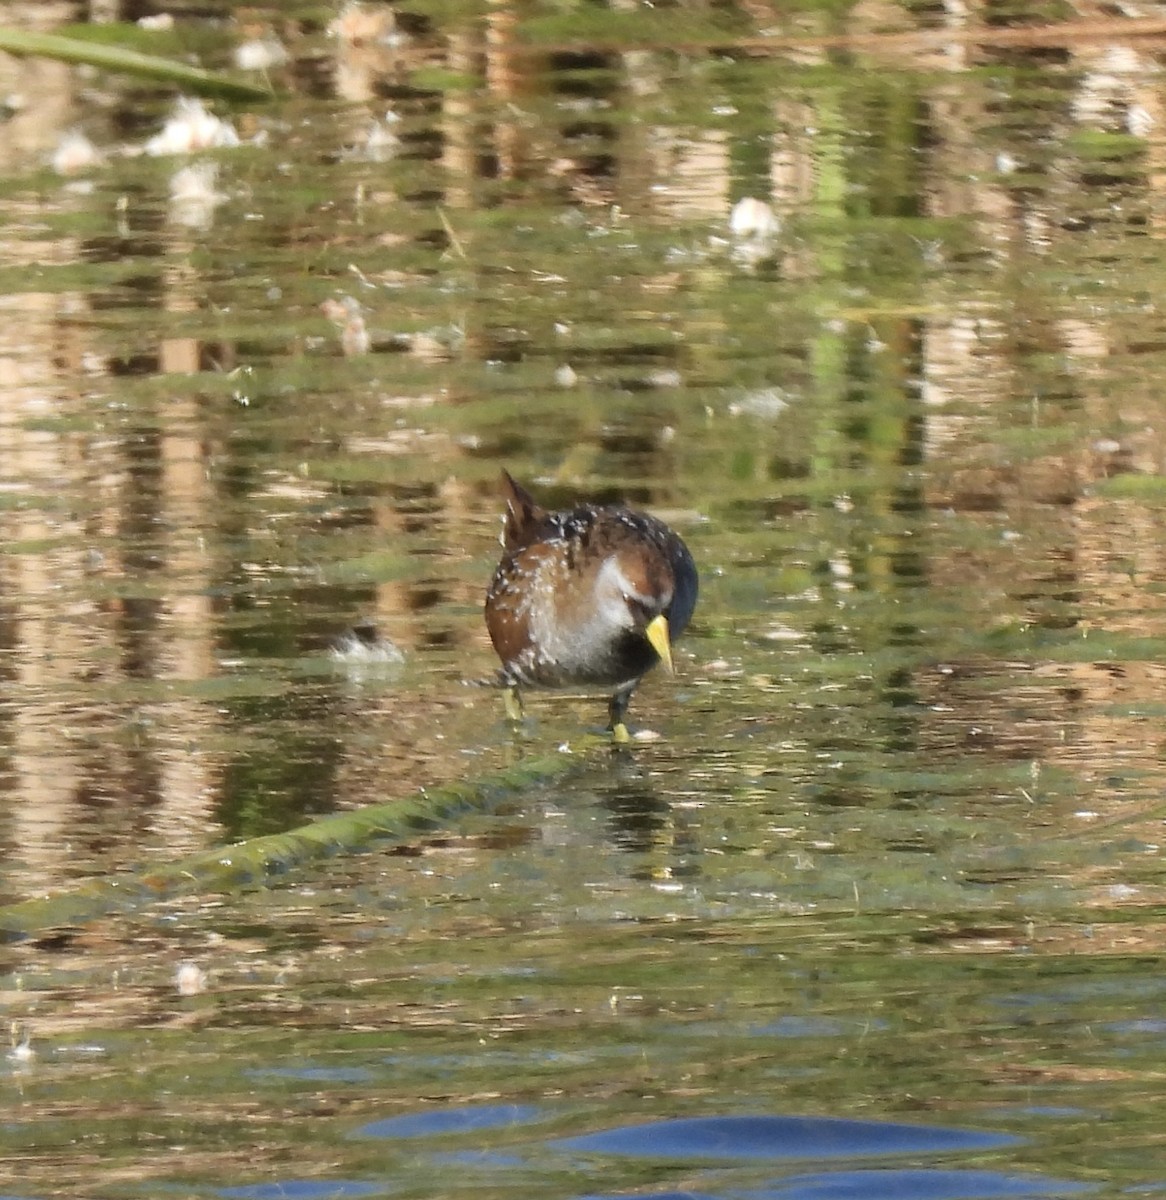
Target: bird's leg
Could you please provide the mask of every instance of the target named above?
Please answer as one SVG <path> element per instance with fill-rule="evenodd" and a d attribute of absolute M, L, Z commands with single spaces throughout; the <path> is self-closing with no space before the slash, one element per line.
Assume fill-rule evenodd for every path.
<path fill-rule="evenodd" d="M 612 694 L 609 703 L 609 729 L 612 733 L 613 741 L 618 744 L 627 744 L 632 740 L 624 720 L 632 692 L 631 688 Z"/>
<path fill-rule="evenodd" d="M 515 723 L 521 723 L 524 718 L 524 711 L 521 697 L 517 684 L 512 684 L 507 686 L 504 692 L 504 706 L 507 719 Z"/>

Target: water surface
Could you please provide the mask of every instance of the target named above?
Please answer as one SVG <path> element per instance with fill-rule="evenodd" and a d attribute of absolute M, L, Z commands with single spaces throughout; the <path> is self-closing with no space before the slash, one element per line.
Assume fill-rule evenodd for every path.
<path fill-rule="evenodd" d="M 252 1196 L 987 1196 L 1148 1194 L 1161 1187 L 1162 945 L 1163 484 L 1162 29 L 1031 5 L 965 18 L 935 10 L 446 6 L 210 7 L 221 20 L 177 11 L 178 32 L 132 32 L 163 53 L 197 44 L 206 66 L 227 66 L 239 42 L 278 38 L 271 103 L 229 112 L 241 145 L 161 157 L 137 151 L 164 127 L 173 97 L 155 86 L 32 61 L 6 63 L 3 93 L 28 99 L 1 128 L 5 300 L 0 339 L 1 898 L 10 903 L 505 767 L 561 746 L 582 756 L 576 773 L 399 845 L 297 867 L 262 889 L 183 895 L 2 947 L 0 995 L 15 1051 L 1 1066 L 0 1181 L 13 1194 Z M 622 499 L 662 514 L 684 535 L 702 569 L 702 600 L 673 679 L 650 677 L 634 700 L 631 723 L 656 736 L 621 754 L 581 749 L 604 716 L 596 701 L 535 697 L 517 734 L 491 692 L 464 686 L 494 669 L 479 606 L 496 557 L 502 466 L 553 505 Z M 93 140 L 101 160 L 67 175 L 45 164 L 73 125 Z M 733 233 L 729 213 L 747 196 L 766 203 L 773 224 Z M 357 627 L 377 651 L 331 653 Z"/>

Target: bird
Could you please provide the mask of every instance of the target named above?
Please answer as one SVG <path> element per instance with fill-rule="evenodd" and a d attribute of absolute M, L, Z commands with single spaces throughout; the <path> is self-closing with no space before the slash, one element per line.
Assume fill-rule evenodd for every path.
<path fill-rule="evenodd" d="M 630 697 L 643 676 L 658 663 L 673 672 L 672 642 L 687 628 L 697 601 L 699 573 L 684 541 L 660 519 L 624 506 L 579 505 L 567 511 L 548 512 L 504 470 L 501 485 L 506 504 L 502 537 L 503 554 L 487 591 L 484 613 L 488 633 L 502 665 L 492 683 L 505 689 L 507 717 L 517 722 L 523 718 L 521 687 L 596 690 L 609 696 L 609 729 L 616 744 L 631 741 L 625 718 Z"/>

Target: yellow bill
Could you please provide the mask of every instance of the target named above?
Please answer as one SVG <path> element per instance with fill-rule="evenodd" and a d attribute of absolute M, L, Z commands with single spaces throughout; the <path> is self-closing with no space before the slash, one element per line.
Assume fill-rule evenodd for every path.
<path fill-rule="evenodd" d="M 651 620 L 645 628 L 645 634 L 649 642 L 660 658 L 668 672 L 672 673 L 674 668 L 671 650 L 668 621 L 662 613 Z"/>

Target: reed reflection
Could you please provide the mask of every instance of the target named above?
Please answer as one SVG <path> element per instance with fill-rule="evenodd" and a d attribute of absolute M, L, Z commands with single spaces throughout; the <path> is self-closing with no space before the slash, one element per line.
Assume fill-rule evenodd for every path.
<path fill-rule="evenodd" d="M 486 648 L 477 613 L 493 532 L 492 479 L 502 461 L 569 494 L 605 494 L 680 513 L 728 565 L 718 625 L 760 640 L 739 650 L 761 674 L 791 657 L 841 671 L 848 655 L 875 662 L 857 689 L 878 715 L 850 734 L 864 753 L 906 754 L 965 744 L 993 710 L 1002 754 L 1054 757 L 1070 733 L 1084 769 L 1103 771 L 1106 752 L 1134 758 L 1146 730 L 1106 706 L 1161 703 L 1158 673 L 1138 656 L 1120 678 L 1089 663 L 1055 661 L 1017 634 L 1158 636 L 1159 506 L 1112 490 L 1123 477 L 1154 475 L 1163 458 L 1154 242 L 1160 220 L 1162 138 L 1152 49 L 1138 40 L 982 26 L 974 14 L 900 15 L 894 35 L 810 33 L 793 48 L 779 28 L 758 36 L 750 12 L 710 42 L 700 13 L 680 14 L 702 33 L 666 46 L 590 41 L 537 45 L 537 27 L 500 5 L 481 23 L 348 6 L 326 30 L 281 22 L 292 94 L 281 112 L 238 120 L 240 145 L 150 158 L 134 93 L 104 95 L 103 124 L 137 140 L 99 148 L 92 188 L 8 197 L 10 262 L 100 275 L 103 284 L 11 291 L 0 406 L 10 508 L 3 514 L 12 639 L 13 830 L 27 879 L 67 872 L 68 832 L 101 802 L 139 814 L 115 839 L 122 855 L 174 850 L 373 798 L 461 771 L 449 742 L 489 742 L 488 700 L 457 691 Z M 404 673 L 374 692 L 297 672 L 360 620 L 404 654 Z M 34 150 L 5 125 L 3 151 L 13 170 L 30 169 L 82 106 L 70 75 L 71 107 L 45 107 Z M 951 663 L 986 684 L 929 709 Z M 729 215 L 742 199 L 766 219 L 756 253 Z M 835 712 L 804 740 L 812 753 L 836 743 Z M 33 229 L 69 218 L 87 231 L 55 237 Z M 208 701 L 211 685 L 255 694 Z"/>

